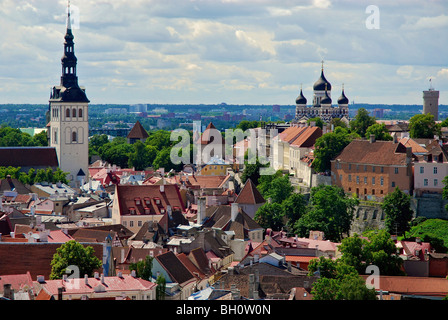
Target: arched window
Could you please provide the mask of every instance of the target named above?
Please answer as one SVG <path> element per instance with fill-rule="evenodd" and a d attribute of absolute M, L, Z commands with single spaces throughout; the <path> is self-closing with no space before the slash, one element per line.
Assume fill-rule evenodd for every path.
<path fill-rule="evenodd" d="M 76 109 L 73 109 L 72 112 L 72 117 L 76 117 Z"/>
<path fill-rule="evenodd" d="M 69 118 L 70 116 L 70 110 L 68 107 L 66 110 L 66 117 Z"/>
<path fill-rule="evenodd" d="M 78 113 L 78 117 L 82 118 L 82 108 L 79 108 Z"/>
<path fill-rule="evenodd" d="M 76 142 L 77 140 L 77 135 L 76 131 L 73 131 L 72 134 L 72 142 Z"/>

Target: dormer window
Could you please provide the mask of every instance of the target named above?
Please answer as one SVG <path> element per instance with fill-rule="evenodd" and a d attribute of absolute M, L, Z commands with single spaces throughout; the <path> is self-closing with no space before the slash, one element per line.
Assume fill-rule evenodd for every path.
<path fill-rule="evenodd" d="M 154 198 L 155 204 L 159 205 L 161 203 L 159 198 Z"/>
<path fill-rule="evenodd" d="M 130 207 L 129 209 L 129 213 L 132 215 L 135 215 L 136 213 L 136 211 L 134 207 Z"/>
<path fill-rule="evenodd" d="M 140 205 L 141 203 L 141 199 L 137 197 L 136 199 L 135 197 L 135 203 L 136 205 Z"/>
<path fill-rule="evenodd" d="M 145 214 L 150 214 L 150 208 L 146 207 L 144 209 Z"/>
<path fill-rule="evenodd" d="M 150 205 L 150 198 L 149 197 L 145 197 L 144 200 L 146 205 Z"/>

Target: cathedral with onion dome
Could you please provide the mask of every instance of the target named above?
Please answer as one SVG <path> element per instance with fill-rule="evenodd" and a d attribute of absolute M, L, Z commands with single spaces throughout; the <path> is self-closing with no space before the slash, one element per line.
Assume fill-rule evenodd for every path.
<path fill-rule="evenodd" d="M 314 83 L 313 90 L 314 94 L 312 104 L 307 106 L 307 100 L 305 97 L 301 88 L 300 93 L 296 100 L 296 108 L 295 117 L 293 123 L 305 122 L 309 119 L 318 117 L 328 124 L 333 118 L 338 118 L 347 123 L 349 122 L 349 101 L 345 94 L 343 85 L 341 95 L 337 101 L 337 105 L 332 103 L 331 92 L 332 87 L 329 81 L 325 78 L 323 64 L 322 62 L 322 68 L 320 78 Z"/>

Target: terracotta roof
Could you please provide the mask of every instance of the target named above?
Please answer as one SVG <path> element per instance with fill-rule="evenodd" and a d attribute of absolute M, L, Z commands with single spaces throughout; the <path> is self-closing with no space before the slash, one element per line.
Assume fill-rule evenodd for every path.
<path fill-rule="evenodd" d="M 254 204 L 265 203 L 266 201 L 261 194 L 251 179 L 249 178 L 244 185 L 238 196 L 235 201 L 236 203 L 245 204 Z"/>
<path fill-rule="evenodd" d="M 368 140 L 354 140 L 347 145 L 344 149 L 335 159 L 348 163 L 371 164 L 382 165 L 406 165 L 406 147 L 400 143 L 395 143 L 392 141 L 377 141 L 372 143 Z"/>
<path fill-rule="evenodd" d="M 379 285 L 379 290 L 387 291 L 391 293 L 396 293 L 404 295 L 411 295 L 430 296 L 445 297 L 448 293 L 448 280 L 444 278 L 426 277 L 395 276 L 380 276 L 378 283 Z M 369 277 L 365 275 L 361 275 L 365 280 Z"/>
<path fill-rule="evenodd" d="M 30 289 L 34 288 L 33 287 L 33 280 L 29 271 L 25 273 L 21 274 L 16 274 L 4 275 L 0 274 L 0 292 L 3 292 L 4 284 L 11 284 L 11 289 L 12 289 L 17 292 L 18 291 L 23 288 L 27 287 Z"/>
<path fill-rule="evenodd" d="M 144 139 L 148 137 L 149 137 L 149 135 L 145 129 L 143 127 L 139 121 L 137 121 L 134 126 L 129 133 L 127 137 L 127 138 L 132 139 Z"/>
<path fill-rule="evenodd" d="M 123 274 L 122 277 L 116 276 L 112 276 L 104 277 L 104 285 L 102 282 L 101 278 L 89 277 L 87 285 L 84 278 L 74 279 L 69 279 L 67 282 L 61 279 L 55 280 L 45 280 L 43 287 L 47 292 L 47 293 L 56 297 L 58 294 L 58 288 L 63 287 L 65 288 L 63 295 L 82 295 L 84 294 L 89 295 L 93 294 L 98 286 L 102 286 L 103 291 L 108 293 L 115 292 L 120 295 L 124 292 L 138 290 L 145 291 L 153 289 L 157 286 L 155 283 L 128 275 Z M 35 280 L 35 286 L 38 284 Z"/>
<path fill-rule="evenodd" d="M 208 188 L 212 189 L 213 188 L 222 188 L 225 183 L 230 177 L 230 175 L 215 176 L 199 175 L 191 175 L 185 176 L 177 175 L 172 177 L 166 178 L 166 181 L 171 184 L 184 185 L 188 188 L 202 188 L 200 189 Z"/>
<path fill-rule="evenodd" d="M 284 130 L 283 132 L 279 133 L 278 138 L 282 141 L 290 143 L 296 139 L 302 132 L 306 130 L 307 127 L 301 127 L 293 126 Z"/>
<path fill-rule="evenodd" d="M 291 145 L 303 148 L 310 147 L 314 146 L 316 139 L 322 136 L 322 130 L 318 127 L 306 127 L 305 129 L 300 132 L 299 136 L 292 141 L 291 140 Z"/>
<path fill-rule="evenodd" d="M 51 147 L 0 147 L 0 166 L 9 167 L 7 166 L 18 167 L 34 167 L 35 169 L 39 168 L 58 167 L 59 164 L 55 148 Z"/>
<path fill-rule="evenodd" d="M 163 193 L 160 189 L 162 187 L 158 185 L 116 185 L 116 190 L 115 195 L 118 199 L 120 214 L 123 215 L 130 215 L 131 209 L 135 210 L 135 215 L 145 215 L 145 208 L 149 209 L 150 214 L 162 214 L 162 209 L 167 210 L 167 206 L 170 205 L 173 212 L 178 208 L 183 212 L 185 211 L 184 204 L 179 191 L 179 187 L 177 185 L 165 184 Z"/>
<path fill-rule="evenodd" d="M 406 137 L 399 140 L 400 143 L 407 147 L 411 147 L 413 153 L 423 153 L 427 152 L 427 149 L 423 146 L 417 142 L 413 139 L 409 137 Z"/>
<path fill-rule="evenodd" d="M 212 274 L 216 272 L 216 270 L 209 264 L 209 260 L 203 248 L 197 248 L 192 250 L 191 250 L 188 256 L 188 258 L 192 260 L 196 266 L 200 269 L 202 273 L 207 274 Z"/>

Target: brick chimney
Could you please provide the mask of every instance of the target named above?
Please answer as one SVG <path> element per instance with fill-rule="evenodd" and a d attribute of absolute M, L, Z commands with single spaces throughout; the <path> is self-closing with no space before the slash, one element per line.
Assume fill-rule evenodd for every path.
<path fill-rule="evenodd" d="M 238 214 L 239 210 L 239 208 L 238 203 L 231 203 L 231 221 L 235 221 L 236 218 Z"/>

